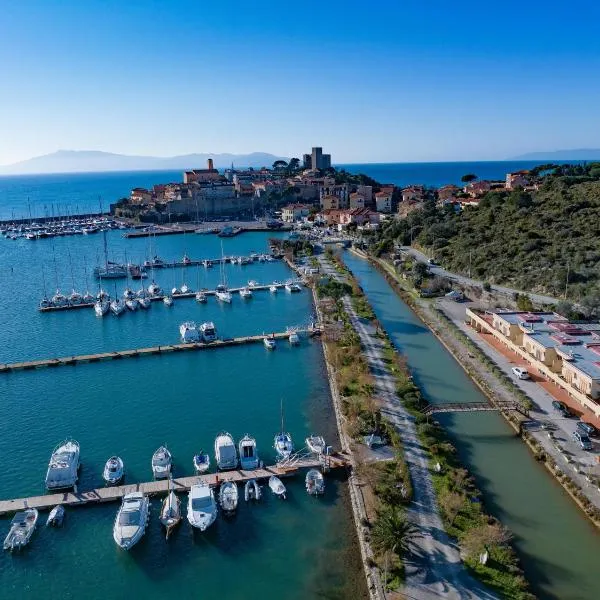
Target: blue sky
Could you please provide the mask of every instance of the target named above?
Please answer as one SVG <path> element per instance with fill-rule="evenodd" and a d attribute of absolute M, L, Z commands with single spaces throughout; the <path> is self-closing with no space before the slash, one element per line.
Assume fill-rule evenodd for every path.
<path fill-rule="evenodd" d="M 314 145 L 322 145 L 335 162 L 364 162 L 501 159 L 529 151 L 600 146 L 600 3 L 588 0 L 572 5 L 553 2 L 462 2 L 402 0 L 298 2 L 203 0 L 192 1 L 36 0 L 0 0 L 0 165 L 61 149 L 95 149 L 122 153 L 166 156 L 194 152 L 235 152 L 264 151 L 296 157 Z"/>

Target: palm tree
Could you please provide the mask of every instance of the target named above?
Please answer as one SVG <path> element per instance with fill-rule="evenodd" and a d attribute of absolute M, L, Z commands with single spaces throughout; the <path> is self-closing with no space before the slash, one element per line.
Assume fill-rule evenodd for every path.
<path fill-rule="evenodd" d="M 409 550 L 412 539 L 415 537 L 417 531 L 413 524 L 408 521 L 405 513 L 397 507 L 387 507 L 378 513 L 377 519 L 373 527 L 372 534 L 373 546 L 378 550 L 382 552 L 391 552 L 399 555 Z"/>

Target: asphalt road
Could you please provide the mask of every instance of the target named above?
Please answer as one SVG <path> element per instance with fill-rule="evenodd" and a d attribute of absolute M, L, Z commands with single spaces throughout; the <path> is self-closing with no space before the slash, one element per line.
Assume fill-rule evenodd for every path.
<path fill-rule="evenodd" d="M 427 264 L 431 273 L 437 275 L 447 278 L 463 286 L 476 286 L 480 287 L 484 284 L 482 281 L 467 277 L 448 271 L 439 265 L 428 265 L 429 257 L 412 247 L 402 246 L 401 251 L 408 254 L 418 261 Z M 535 304 L 547 304 L 554 305 L 560 301 L 555 298 L 543 295 L 535 294 L 502 286 L 492 285 L 491 287 L 493 291 L 512 297 L 514 293 L 527 294 Z"/>

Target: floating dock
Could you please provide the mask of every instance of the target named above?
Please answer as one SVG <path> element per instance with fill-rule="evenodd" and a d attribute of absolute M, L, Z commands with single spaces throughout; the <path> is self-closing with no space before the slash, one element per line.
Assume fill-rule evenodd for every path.
<path fill-rule="evenodd" d="M 94 303 L 82 303 L 76 304 L 69 304 L 60 306 L 38 307 L 39 312 L 59 312 L 73 309 L 90 308 L 94 308 Z M 227 288 L 233 294 L 239 293 L 240 290 L 247 287 L 253 291 L 265 291 L 269 290 L 271 286 L 275 286 L 278 290 L 284 288 L 287 283 L 276 282 L 265 285 L 249 286 L 245 286 L 238 288 Z M 207 297 L 215 295 L 216 291 L 214 290 L 201 289 L 184 293 L 174 294 L 171 295 L 174 300 L 181 299 L 188 299 L 195 298 L 197 292 L 202 291 Z M 159 295 L 148 296 L 149 300 L 154 301 L 162 301 L 164 297 L 164 293 Z M 302 284 L 303 282 L 300 278 L 289 280 L 293 283 Z"/>
<path fill-rule="evenodd" d="M 8 373 L 19 370 L 31 370 L 39 368 L 65 366 L 87 363 L 138 357 L 184 351 L 206 350 L 217 348 L 262 342 L 266 336 L 271 337 L 277 340 L 288 339 L 290 332 L 282 332 L 266 333 L 258 335 L 222 339 L 211 342 L 183 343 L 101 353 L 85 355 L 76 355 L 67 357 L 44 359 L 12 363 L 0 364 L 0 373 Z M 311 337 L 321 333 L 321 328 L 318 326 L 305 329 L 294 330 L 300 335 L 307 335 Z"/>
<path fill-rule="evenodd" d="M 206 234 L 213 233 L 213 230 L 218 228 L 220 230 L 226 227 L 239 227 L 240 229 L 236 234 L 255 231 L 266 232 L 288 231 L 292 228 L 286 225 L 276 228 L 269 228 L 266 224 L 246 222 L 248 223 L 236 222 L 234 226 L 227 222 L 208 222 L 209 227 L 204 227 L 197 225 L 180 225 L 169 227 L 161 226 L 157 226 L 152 229 L 126 233 L 123 237 L 130 238 L 150 237 L 181 234 L 191 234 L 195 233 Z M 224 236 L 228 238 L 233 236 Z"/>
<path fill-rule="evenodd" d="M 38 496 L 0 501 L 0 515 L 23 510 L 27 508 L 36 508 L 42 510 L 48 510 L 59 504 L 66 506 L 79 506 L 116 501 L 120 501 L 124 495 L 134 492 L 141 492 L 147 495 L 166 494 L 169 490 L 169 479 L 115 486 L 99 487 L 85 492 L 69 491 Z M 301 469 L 324 467 L 328 469 L 349 466 L 347 460 L 341 456 L 329 455 L 320 460 L 318 457 L 301 459 L 288 466 L 276 465 L 264 467 L 256 470 L 248 471 L 239 470 L 183 477 L 172 479 L 175 492 L 187 492 L 192 485 L 201 481 L 211 486 L 217 486 L 226 481 L 233 481 L 241 483 L 251 479 L 265 479 L 275 475 L 279 477 L 288 477 L 294 475 Z"/>

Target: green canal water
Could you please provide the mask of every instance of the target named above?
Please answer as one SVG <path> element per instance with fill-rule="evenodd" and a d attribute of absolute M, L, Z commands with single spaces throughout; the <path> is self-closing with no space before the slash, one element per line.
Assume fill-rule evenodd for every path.
<path fill-rule="evenodd" d="M 556 600 L 594 600 L 600 596 L 600 571 L 597 566 L 600 555 L 600 537 L 560 487 L 532 457 L 528 450 L 500 416 L 494 413 L 446 413 L 437 416 L 454 440 L 463 462 L 474 475 L 483 494 L 487 509 L 496 516 L 514 533 L 516 546 L 528 579 L 539 597 Z M 391 289 L 383 277 L 365 261 L 347 252 L 344 259 L 361 284 L 377 316 L 396 346 L 406 357 L 415 380 L 431 403 L 484 401 L 482 395 L 458 364 L 433 335 Z"/>
<path fill-rule="evenodd" d="M 42 493 L 47 460 L 54 445 L 68 435 L 79 440 L 82 450 L 81 490 L 100 485 L 103 464 L 112 453 L 124 457 L 127 482 L 151 480 L 150 457 L 158 446 L 166 442 L 174 455 L 175 475 L 192 474 L 192 456 L 202 448 L 212 451 L 215 434 L 226 428 L 237 440 L 247 432 L 256 437 L 261 458 L 269 463 L 273 460 L 272 439 L 279 426 L 281 398 L 285 405 L 286 424 L 298 446 L 313 431 L 323 432 L 332 442 L 337 436 L 320 344 L 305 339 L 298 348 L 281 342 L 273 353 L 258 345 L 14 373 L 0 377 L 0 446 L 4 460 L 0 475 L 0 494 L 2 499 Z M 209 598 L 246 599 L 365 598 L 365 589 L 345 483 L 340 476 L 330 476 L 324 499 L 308 498 L 301 477 L 288 481 L 289 500 L 279 502 L 264 488 L 264 501 L 256 506 L 241 505 L 234 519 L 220 518 L 204 535 L 193 532 L 185 520 L 167 544 L 158 521 L 159 499 L 153 499 L 150 524 L 142 541 L 130 552 L 119 551 L 111 537 L 116 503 L 68 510 L 64 528 L 55 530 L 43 528 L 44 514 L 29 546 L 20 555 L 0 554 L 0 597 L 5 598 Z M 52 244 L 0 240 L 0 362 L 172 342 L 178 339 L 177 325 L 184 320 L 214 320 L 223 336 L 277 330 L 309 320 L 312 310 L 310 294 L 256 293 L 250 302 L 235 297 L 232 306 L 222 308 L 213 300 L 201 307 L 192 301 L 177 301 L 170 311 L 156 304 L 147 312 L 97 319 L 88 309 L 41 315 L 35 309 L 41 288 L 40 265 L 52 263 Z M 81 238 L 56 240 L 60 286 L 70 292 L 69 247 L 72 261 L 92 253 L 99 240 Z M 253 279 L 265 282 L 292 276 L 281 262 L 229 269 L 231 285 Z M 225 241 L 225 253 L 242 254 L 266 249 L 267 236 L 253 233 Z M 212 236 L 185 236 L 186 251 L 191 257 L 219 255 L 220 243 Z M 161 239 L 159 253 L 166 259 L 183 255 L 184 236 Z M 111 233 L 110 247 L 133 254 L 132 243 Z M 9 518 L 0 519 L 1 537 L 8 531 Z M 78 262 L 76 280 L 84 279 L 82 263 Z M 216 275 L 202 273 L 207 281 Z"/>

